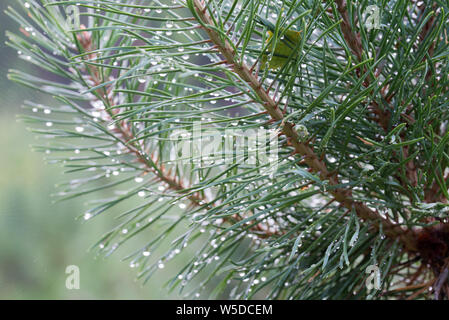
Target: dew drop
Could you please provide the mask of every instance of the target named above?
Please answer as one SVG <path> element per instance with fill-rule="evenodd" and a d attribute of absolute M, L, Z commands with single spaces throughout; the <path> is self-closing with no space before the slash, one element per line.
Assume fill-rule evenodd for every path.
<path fill-rule="evenodd" d="M 90 213 L 85 213 L 84 216 L 84 220 L 87 220 L 91 218 L 92 216 L 92 214 Z"/>

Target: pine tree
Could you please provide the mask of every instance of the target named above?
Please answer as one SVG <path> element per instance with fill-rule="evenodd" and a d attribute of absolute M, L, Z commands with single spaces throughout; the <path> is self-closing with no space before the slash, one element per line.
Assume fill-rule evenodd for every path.
<path fill-rule="evenodd" d="M 202 290 L 213 290 L 209 297 L 288 299 L 443 299 L 449 298 L 448 148 L 448 57 L 449 1 L 243 0 L 86 0 L 68 1 L 30 0 L 17 2 L 22 9 L 9 8 L 6 13 L 20 24 L 19 32 L 7 32 L 9 46 L 42 71 L 34 75 L 11 69 L 9 79 L 55 97 L 54 105 L 46 106 L 34 101 L 25 101 L 26 114 L 22 117 L 36 133 L 50 140 L 34 148 L 47 154 L 51 162 L 63 164 L 74 178 L 61 186 L 60 199 L 69 199 L 95 192 L 99 200 L 83 216 L 87 221 L 117 206 L 129 208 L 121 214 L 118 226 L 100 238 L 94 249 L 107 256 L 138 234 L 148 241 L 126 257 L 144 282 L 167 264 L 175 263 L 178 271 L 167 286 L 191 297 L 199 297 Z M 187 265 L 176 264 L 177 255 L 190 249 L 195 250 Z M 246 132 L 266 133 L 265 143 Z M 160 234 L 148 233 L 148 229 L 157 224 Z M 199 279 L 200 285 L 191 289 L 189 282 Z M 248 147 L 244 153 L 237 147 L 239 142 Z"/>

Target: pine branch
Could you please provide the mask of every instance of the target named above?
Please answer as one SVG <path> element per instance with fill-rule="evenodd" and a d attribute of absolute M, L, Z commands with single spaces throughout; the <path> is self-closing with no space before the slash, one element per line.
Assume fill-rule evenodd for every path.
<path fill-rule="evenodd" d="M 35 132 L 53 140 L 34 149 L 47 153 L 51 162 L 63 164 L 76 178 L 61 184 L 61 200 L 114 188 L 112 198 L 97 198 L 83 217 L 87 220 L 127 200 L 128 209 L 120 212 L 120 222 L 94 245 L 101 254 L 109 255 L 125 242 L 157 223 L 157 227 L 142 237 L 146 243 L 125 258 L 145 281 L 189 245 L 188 261 L 167 284 L 182 291 L 194 278 L 202 281 L 187 296 L 196 297 L 209 286 L 234 298 L 250 299 L 262 292 L 267 299 L 397 298 L 448 297 L 446 257 L 449 253 L 448 192 L 449 178 L 447 90 L 448 86 L 447 7 L 440 9 L 412 2 L 383 2 L 382 20 L 390 26 L 365 33 L 360 18 L 366 2 L 330 1 L 299 1 L 276 3 L 191 0 L 168 5 L 157 0 L 117 2 L 100 0 L 66 1 L 29 0 L 22 5 L 26 18 L 11 8 L 7 13 L 21 25 L 18 34 L 8 33 L 9 43 L 22 57 L 46 72 L 36 75 L 14 70 L 8 75 L 12 80 L 56 97 L 58 106 L 44 106 L 31 101 L 24 104 L 30 115 L 22 116 Z M 280 146 L 275 161 L 277 171 L 268 173 L 271 163 L 246 163 L 233 148 L 246 129 L 275 129 Z M 192 129 L 197 120 L 206 126 L 202 134 L 221 137 L 218 144 L 226 154 L 236 156 L 231 163 L 217 161 L 217 157 L 185 156 L 173 151 L 171 134 Z M 378 265 L 382 276 L 382 289 L 371 293 L 365 285 L 367 269 Z M 87 27 L 70 27 L 65 9 L 74 5 L 84 11 Z M 156 253 L 171 235 L 177 235 L 161 256 Z M 236 133 L 229 153 L 226 140 L 229 129 Z M 205 147 L 201 138 L 193 141 L 200 148 Z M 285 42 L 286 35 L 294 35 L 294 41 Z"/>
<path fill-rule="evenodd" d="M 143 152 L 135 142 L 136 138 L 131 131 L 132 125 L 125 120 L 116 121 L 113 131 L 117 133 L 121 138 L 122 143 L 128 151 L 136 157 L 137 161 L 143 164 L 147 173 L 151 172 L 156 176 L 159 181 L 164 183 L 172 190 L 186 196 L 194 206 L 201 208 L 213 208 L 214 204 L 209 202 L 207 198 L 202 196 L 196 192 L 190 192 L 193 186 L 186 186 L 182 184 L 181 177 L 171 176 L 171 170 L 167 171 L 163 164 L 160 163 L 151 152 Z M 106 97 L 108 119 L 102 119 L 107 123 L 113 121 L 116 115 L 120 113 L 119 109 L 114 109 L 115 106 L 112 94 L 112 89 L 111 85 L 105 84 L 100 71 L 97 66 L 88 64 L 89 74 L 89 80 L 93 83 L 93 87 L 101 87 L 95 90 L 98 97 Z M 94 60 L 96 57 L 94 45 L 93 46 L 91 33 L 87 31 L 83 31 L 76 36 L 82 46 L 84 59 Z M 278 234 L 263 228 L 259 223 L 250 229 L 255 232 L 260 239 L 267 238 Z M 232 217 L 237 221 L 244 220 L 239 214 Z M 225 217 L 224 222 L 233 222 Z M 86 29 L 83 25 L 81 29 Z"/>
<path fill-rule="evenodd" d="M 347 8 L 346 0 L 336 0 L 337 8 L 342 18 L 341 28 L 346 42 L 356 56 L 359 61 L 363 58 L 363 48 L 359 33 L 356 32 L 352 29 Z M 375 119 L 387 134 L 390 129 L 391 112 L 392 108 L 390 103 L 394 96 L 394 92 L 387 96 L 386 92 L 389 86 L 385 85 L 379 92 L 382 100 L 388 103 L 387 107 L 382 109 L 378 103 L 373 100 L 370 105 L 371 109 L 377 116 Z M 409 186 L 416 187 L 418 183 L 418 177 L 417 168 L 414 159 L 410 159 L 405 165 L 405 173 L 406 181 L 399 176 L 397 178 L 406 190 Z M 447 198 L 439 192 L 440 185 L 435 180 L 432 185 L 425 191 L 426 197 L 426 201 L 430 203 L 437 201 L 447 202 Z M 436 15 L 432 15 L 424 25 L 420 33 L 419 37 L 422 43 L 426 36 L 435 24 Z M 406 113 L 401 113 L 403 123 L 415 122 L 414 118 L 410 115 Z M 424 13 L 426 6 L 424 3 L 420 6 L 421 16 L 418 21 L 420 25 L 427 16 Z M 404 146 L 402 149 L 404 159 L 409 157 L 409 146 Z M 435 42 L 434 40 L 428 49 L 428 55 L 431 59 L 434 49 Z M 370 79 L 366 78 L 362 84 L 366 87 L 370 86 Z M 381 69 L 377 67 L 375 73 L 377 78 L 381 73 Z M 406 141 L 403 130 L 400 136 L 402 141 Z M 426 81 L 431 75 L 431 69 L 426 73 Z M 436 8 L 435 2 L 432 9 Z M 413 201 L 412 196 L 409 200 Z"/>
<path fill-rule="evenodd" d="M 170 176 L 170 172 L 167 172 L 163 165 L 159 164 L 157 159 L 151 153 L 147 154 L 138 147 L 134 141 L 135 137 L 130 130 L 131 126 L 126 120 L 120 120 L 113 130 L 120 135 L 123 144 L 128 151 L 135 156 L 137 160 L 145 166 L 147 172 L 153 172 L 160 181 L 166 183 L 168 187 L 178 192 L 183 193 L 191 187 L 183 185 L 180 180 L 175 177 Z M 107 101 L 107 107 L 106 111 L 109 117 L 103 120 L 107 122 L 113 121 L 115 115 L 119 113 L 119 109 L 114 109 L 114 100 L 111 96 L 112 88 L 110 85 L 104 85 L 100 71 L 95 65 L 88 65 L 89 73 L 89 78 L 95 87 L 102 87 L 96 90 L 99 97 L 106 97 Z M 83 31 L 76 36 L 84 51 L 79 53 L 88 53 L 83 57 L 86 59 L 95 59 L 95 49 L 92 42 L 92 35 L 87 31 Z M 206 203 L 206 199 L 197 194 L 188 194 L 187 197 L 194 205 L 201 206 Z"/>
<path fill-rule="evenodd" d="M 284 116 L 278 105 L 263 87 L 262 83 L 253 74 L 248 66 L 244 63 L 236 60 L 236 56 L 232 45 L 228 40 L 222 41 L 220 35 L 212 28 L 213 22 L 207 11 L 207 8 L 201 0 L 193 0 L 193 5 L 200 22 L 212 41 L 223 55 L 228 64 L 232 65 L 234 72 L 239 75 L 242 80 L 248 83 L 260 99 L 262 105 L 274 121 L 281 123 L 282 131 L 287 137 L 289 142 L 294 148 L 296 153 L 303 157 L 303 162 L 308 165 L 312 172 L 318 173 L 322 180 L 329 180 L 330 186 L 337 186 L 339 183 L 336 173 L 330 173 L 327 168 L 325 163 L 318 158 L 313 149 L 301 142 L 297 132 L 294 128 L 294 124 L 284 120 Z M 406 248 L 411 251 L 416 251 L 415 235 L 413 231 L 394 224 L 390 221 L 383 218 L 375 211 L 369 208 L 365 204 L 353 200 L 351 190 L 338 188 L 334 188 L 330 192 L 340 204 L 348 209 L 355 209 L 360 218 L 370 221 L 379 222 L 382 224 L 385 235 L 393 239 L 399 238 Z"/>

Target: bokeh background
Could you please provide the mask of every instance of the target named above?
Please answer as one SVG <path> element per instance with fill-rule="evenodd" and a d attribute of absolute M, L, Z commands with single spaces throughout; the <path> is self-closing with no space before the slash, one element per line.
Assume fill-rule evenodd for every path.
<path fill-rule="evenodd" d="M 136 281 L 136 271 L 130 268 L 127 262 L 120 261 L 127 254 L 126 249 L 117 252 L 108 258 L 96 257 L 95 253 L 87 250 L 112 226 L 114 212 L 109 212 L 108 216 L 86 222 L 76 218 L 86 211 L 85 203 L 89 198 L 76 199 L 54 204 L 51 194 L 56 192 L 55 185 L 63 180 L 62 167 L 45 164 L 44 154 L 32 153 L 30 145 L 37 143 L 35 137 L 26 130 L 26 124 L 17 121 L 17 115 L 22 113 L 21 104 L 26 99 L 45 104 L 52 97 L 41 95 L 11 82 L 6 78 L 10 68 L 34 71 L 33 67 L 20 59 L 15 51 L 5 45 L 5 30 L 17 31 L 18 26 L 3 13 L 7 6 L 15 6 L 16 0 L 0 0 L 0 6 L 0 146 L 0 299 L 152 299 L 181 298 L 175 293 L 170 293 L 162 287 L 173 269 L 167 268 L 144 285 L 140 280 Z M 64 271 L 68 265 L 77 265 L 80 269 L 81 281 L 80 290 L 68 290 L 65 285 L 67 275 Z"/>

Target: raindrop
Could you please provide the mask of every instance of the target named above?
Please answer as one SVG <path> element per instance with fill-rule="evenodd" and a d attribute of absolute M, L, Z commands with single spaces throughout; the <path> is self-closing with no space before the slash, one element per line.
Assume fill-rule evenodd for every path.
<path fill-rule="evenodd" d="M 84 216 L 84 220 L 87 220 L 91 218 L 92 216 L 92 214 L 90 213 L 85 213 Z"/>
<path fill-rule="evenodd" d="M 145 192 L 143 191 L 139 191 L 138 194 L 139 197 L 144 197 L 145 196 Z"/>

